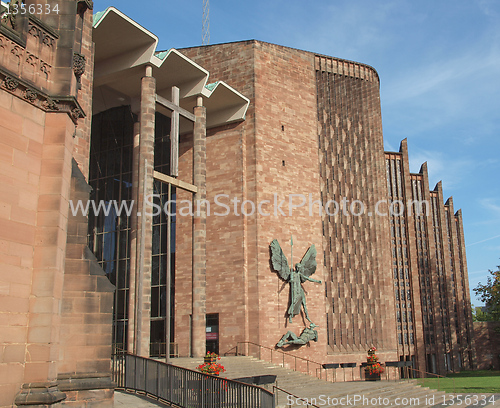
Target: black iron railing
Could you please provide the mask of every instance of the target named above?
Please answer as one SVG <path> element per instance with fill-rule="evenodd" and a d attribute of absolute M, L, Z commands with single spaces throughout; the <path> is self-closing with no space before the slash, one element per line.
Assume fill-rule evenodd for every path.
<path fill-rule="evenodd" d="M 321 363 L 317 362 L 272 348 L 248 341 L 237 343 L 236 347 L 227 352 L 226 355 L 234 353 L 238 356 L 242 355 L 255 357 L 261 360 L 265 360 L 275 364 L 279 364 L 295 371 L 299 371 L 318 378 L 333 382 L 337 381 L 337 368 L 342 369 L 343 381 L 355 381 L 355 369 L 360 368 L 359 379 L 364 379 L 364 369 L 366 363 L 359 364 L 355 362 L 345 363 Z M 386 363 L 385 378 L 387 380 L 393 379 L 394 380 L 414 378 L 416 369 L 412 371 L 411 365 L 414 364 L 410 361 L 398 362 L 394 364 L 391 362 Z M 389 372 L 389 367 L 394 368 L 393 372 Z"/>
<path fill-rule="evenodd" d="M 286 397 L 286 405 L 289 406 L 298 405 L 302 406 L 306 408 L 320 408 L 320 407 L 311 403 L 306 399 L 304 399 L 293 394 L 283 389 L 276 386 L 273 386 L 273 392 L 274 390 L 277 397 L 278 402 L 280 398 L 279 396 L 279 392 L 283 393 Z"/>
<path fill-rule="evenodd" d="M 200 408 L 235 408 L 239 407 L 252 408 L 274 408 L 275 404 L 274 394 L 260 387 L 242 383 L 205 374 L 151 359 L 128 354 L 114 354 L 113 359 L 113 379 L 118 388 L 139 391 L 155 398 L 181 407 Z"/>
<path fill-rule="evenodd" d="M 286 353 L 280 350 L 276 350 L 272 348 L 248 341 L 238 342 L 236 346 L 236 355 L 253 356 L 261 360 L 266 360 L 274 364 L 275 363 L 281 364 L 283 367 L 287 367 L 295 371 L 303 372 L 321 379 L 323 373 L 322 364 L 305 358 Z"/>
<path fill-rule="evenodd" d="M 453 386 L 453 393 L 456 393 L 455 378 L 443 376 L 436 374 L 418 370 L 411 367 L 409 369 L 413 378 L 420 377 L 418 382 L 424 386 L 430 387 L 434 388 L 436 384 L 435 382 L 429 383 L 428 380 L 426 385 L 426 379 L 430 379 L 437 378 L 437 389 L 440 390 L 440 384 L 447 383 L 448 387 Z"/>

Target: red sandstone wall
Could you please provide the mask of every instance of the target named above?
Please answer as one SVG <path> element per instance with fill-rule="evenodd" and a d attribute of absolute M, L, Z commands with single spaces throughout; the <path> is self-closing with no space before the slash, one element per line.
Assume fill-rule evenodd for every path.
<path fill-rule="evenodd" d="M 6 189 L 1 196 L 2 206 L 1 223 L 2 261 L 0 328 L 2 334 L 0 368 L 0 406 L 10 406 L 21 384 L 40 381 L 55 380 L 57 373 L 56 367 L 59 318 L 57 314 L 62 293 L 63 267 L 66 219 L 72 144 L 73 124 L 66 114 L 47 114 L 11 95 L 1 92 L 0 131 L 3 136 L 1 143 L 4 154 L 0 163 L 1 188 Z"/>
<path fill-rule="evenodd" d="M 335 362 L 361 362 L 366 360 L 366 350 L 372 346 L 378 347 L 381 361 L 396 360 L 394 293 L 390 255 L 389 224 L 388 217 L 378 216 L 375 211 L 376 202 L 386 199 L 387 186 L 383 156 L 383 145 L 378 76 L 372 68 L 356 63 L 317 55 L 316 60 L 319 119 L 321 190 L 324 202 L 332 200 L 339 204 L 346 198 L 348 208 L 342 209 L 335 215 L 324 214 L 323 242 L 326 258 L 328 280 L 330 349 Z M 355 216 L 349 206 L 355 200 L 361 201 L 365 207 L 364 213 Z"/>
<path fill-rule="evenodd" d="M 38 383 L 56 382 L 60 355 L 60 314 L 63 288 L 70 186 L 75 122 L 83 115 L 76 101 L 76 80 L 72 68 L 73 48 L 75 37 L 76 2 L 70 1 L 59 1 L 59 14 L 41 16 L 43 21 L 18 18 L 17 35 L 3 26 L 0 33 L 0 136 L 0 334 L 0 406 L 11 406 L 23 383 L 28 387 L 36 388 Z M 89 58 L 91 65 L 91 12 L 87 12 L 83 51 Z M 84 84 L 85 104 L 89 105 L 91 96 L 91 76 L 86 75 Z M 55 101 L 49 95 L 68 96 Z M 88 152 L 79 151 L 82 157 L 88 157 Z M 93 66 L 87 65 L 87 74 Z"/>
<path fill-rule="evenodd" d="M 288 199 L 289 194 L 313 194 L 314 201 L 319 199 L 319 191 L 315 102 L 315 88 L 312 58 L 309 54 L 259 42 L 246 42 L 186 50 L 185 54 L 209 70 L 212 80 L 224 80 L 252 100 L 245 123 L 210 131 L 207 142 L 207 199 L 212 202 L 216 194 L 226 194 L 241 201 L 251 200 L 255 203 L 265 200 L 274 201 L 273 192 L 279 192 L 279 200 Z M 274 216 L 272 205 L 264 205 L 263 209 L 272 216 L 235 216 L 233 210 L 227 217 L 209 217 L 207 221 L 207 313 L 220 313 L 221 353 L 235 348 L 237 342 L 246 340 L 272 347 L 288 329 L 300 334 L 305 325 L 298 315 L 292 325 L 288 326 L 285 316 L 290 288 L 269 268 L 269 245 L 273 238 L 278 238 L 288 256 L 290 234 L 294 234 L 295 248 L 294 263 L 300 259 L 311 244 L 315 244 L 321 255 L 321 220 L 317 217 L 308 217 L 308 207 L 294 211 L 292 217 Z M 324 286 L 307 282 L 305 286 L 311 319 L 324 328 Z M 320 341 L 307 348 L 309 358 L 324 356 L 326 336 L 320 330 Z M 181 232 L 178 228 L 177 271 L 179 275 L 181 266 L 179 248 Z M 318 270 L 315 277 L 323 280 L 320 254 Z M 178 299 L 177 316 L 182 313 Z M 281 207 L 288 215 L 288 204 Z M 177 292 L 177 299 L 185 297 Z"/>
<path fill-rule="evenodd" d="M 220 352 L 223 353 L 236 346 L 236 341 L 243 341 L 246 337 L 247 303 L 246 284 L 247 274 L 244 219 L 233 214 L 222 217 L 215 216 L 213 211 L 224 212 L 223 208 L 215 208 L 214 201 L 217 194 L 226 194 L 231 198 L 236 197 L 239 201 L 244 201 L 247 168 L 244 164 L 247 155 L 246 140 L 251 134 L 253 111 L 251 107 L 244 123 L 207 131 L 207 199 L 211 204 L 210 214 L 207 218 L 207 313 L 219 313 L 221 332 Z M 189 315 L 191 311 L 191 293 L 192 289 L 191 272 L 191 239 L 192 223 L 190 217 L 177 216 L 176 257 L 176 340 L 179 344 L 181 356 L 189 353 Z M 230 84 L 248 97 L 253 95 L 253 73 L 251 67 L 253 52 L 252 45 L 248 44 L 237 51 L 230 47 L 222 53 L 214 48 L 201 60 L 194 55 L 196 61 L 209 69 L 212 68 L 210 81 L 225 79 L 223 72 L 228 70 L 231 65 L 237 65 L 241 67 L 231 80 Z M 192 142 L 181 140 L 179 167 L 179 178 L 183 180 L 192 180 Z M 178 200 L 190 199 L 191 194 L 178 191 Z M 222 202 L 228 203 L 228 199 L 221 199 Z"/>
<path fill-rule="evenodd" d="M 316 91 L 313 54 L 270 44 L 257 42 L 255 64 L 256 86 L 256 193 L 257 202 L 268 200 L 273 202 L 273 193 L 278 193 L 278 201 L 287 200 L 291 194 L 302 194 L 316 202 L 320 200 L 319 190 Z M 307 297 L 307 306 L 312 321 L 318 325 L 319 342 L 289 352 L 323 363 L 326 352 L 326 332 L 324 270 L 321 230 L 321 218 L 316 207 L 311 216 L 308 205 L 294 210 L 290 217 L 287 203 L 283 206 L 286 216 L 273 214 L 272 205 L 268 207 L 272 215 L 268 217 L 260 216 L 253 235 L 257 253 L 249 258 L 257 260 L 259 309 L 258 321 L 260 333 L 259 343 L 272 348 L 284 333 L 290 330 L 298 335 L 309 323 L 304 316 L 295 316 L 291 325 L 285 318 L 289 300 L 289 285 L 284 283 L 269 267 L 269 244 L 273 238 L 278 239 L 290 263 L 290 234 L 294 236 L 294 264 L 300 260 L 309 246 L 314 244 L 318 252 L 317 260 L 318 266 L 314 278 L 323 281 L 322 284 L 307 282 L 303 284 Z M 301 199 L 297 197 L 293 202 L 300 203 Z"/>
<path fill-rule="evenodd" d="M 44 354 L 43 348 L 27 346 L 28 340 L 28 325 L 32 276 L 34 264 L 34 250 L 36 230 L 37 209 L 39 202 L 38 188 L 42 169 L 42 146 L 44 135 L 45 113 L 0 89 L 0 258 L 2 265 L 0 272 L 0 406 L 10 406 L 20 386 L 24 381 L 24 372 L 26 357 L 31 355 L 35 356 Z"/>
<path fill-rule="evenodd" d="M 319 178 L 318 135 L 316 88 L 316 62 L 313 54 L 256 41 L 249 41 L 181 50 L 190 58 L 209 70 L 212 80 L 223 80 L 251 99 L 246 121 L 239 125 L 209 132 L 208 142 L 207 195 L 209 200 L 217 193 L 234 194 L 239 200 L 274 201 L 273 193 L 278 193 L 279 202 L 292 194 L 312 194 L 312 201 L 320 201 L 320 188 L 325 188 Z M 315 244 L 318 251 L 318 269 L 315 277 L 324 281 L 328 275 L 324 272 L 322 225 L 316 203 L 313 217 L 309 216 L 309 208 L 295 209 L 292 216 L 227 217 L 207 220 L 207 313 L 221 313 L 221 352 L 235 348 L 237 341 L 245 340 L 272 347 L 288 329 L 300 334 L 307 322 L 297 315 L 289 326 L 284 316 L 288 305 L 289 288 L 269 267 L 269 244 L 273 238 L 278 238 L 288 258 L 290 254 L 290 234 L 294 236 L 294 263 L 300 259 L 311 244 Z M 387 194 L 383 156 L 378 80 L 372 69 L 351 63 L 346 65 L 347 74 L 376 82 L 371 88 L 363 90 L 358 85 L 353 88 L 352 98 L 358 98 L 369 119 L 358 143 L 369 151 L 348 151 L 360 159 L 360 166 L 366 164 L 368 153 L 370 166 L 364 181 L 360 181 L 357 173 L 347 175 L 347 180 L 358 179 L 367 202 L 372 205 Z M 370 230 L 368 246 L 362 253 L 370 253 L 372 262 L 369 267 L 375 271 L 370 280 L 372 288 L 366 300 L 373 303 L 374 323 L 369 325 L 376 335 L 368 343 L 381 346 L 389 353 L 381 358 L 395 359 L 393 290 L 389 266 L 388 220 L 366 220 Z M 325 287 L 306 281 L 308 307 L 312 320 L 319 325 L 320 341 L 291 352 L 321 362 L 327 361 Z M 366 349 L 350 347 L 334 357 L 340 362 L 366 360 Z M 178 235 L 177 271 L 187 277 L 189 272 L 181 265 L 179 248 L 187 249 L 187 237 L 181 242 Z M 184 290 L 178 297 L 187 298 L 188 282 L 182 282 Z M 286 202 L 282 208 L 288 216 L 288 206 Z M 273 212 L 272 204 L 263 208 Z M 183 303 L 177 299 L 178 308 Z"/>
<path fill-rule="evenodd" d="M 474 337 L 477 359 L 477 369 L 482 370 L 492 369 L 500 370 L 500 322 L 473 322 L 474 330 Z"/>
<path fill-rule="evenodd" d="M 192 310 L 192 217 L 184 217 L 176 216 L 176 222 L 175 287 L 175 340 L 179 345 L 179 354 L 182 356 L 190 356 L 190 317 Z M 193 168 L 192 159 L 192 135 L 188 135 L 188 140 L 181 139 L 179 145 L 179 180 L 192 180 L 192 172 Z M 177 189 L 177 196 L 178 204 L 185 200 L 191 203 L 193 194 Z"/>
<path fill-rule="evenodd" d="M 114 286 L 110 283 L 87 246 L 87 218 L 81 214 L 74 216 L 69 213 L 63 294 L 61 324 L 61 358 L 58 369 L 59 375 L 63 374 L 67 376 L 77 373 L 110 373 L 111 337 L 111 330 Z M 88 198 L 90 188 L 74 163 L 71 184 L 71 200 L 85 202 Z"/>
<path fill-rule="evenodd" d="M 75 138 L 73 155 L 86 179 L 88 179 L 89 167 L 90 145 L 92 114 L 93 82 L 94 58 L 94 45 L 92 41 L 92 28 L 93 16 L 91 12 L 86 12 L 84 16 L 85 23 L 83 29 L 81 54 L 85 56 L 86 60 L 85 72 L 81 78 L 81 88 L 78 92 L 78 100 L 86 116 L 80 119 L 75 134 Z"/>

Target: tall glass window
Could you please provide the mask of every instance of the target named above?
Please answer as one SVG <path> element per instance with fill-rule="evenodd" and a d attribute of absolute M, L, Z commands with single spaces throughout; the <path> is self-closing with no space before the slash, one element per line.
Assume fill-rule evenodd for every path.
<path fill-rule="evenodd" d="M 129 106 L 122 106 L 94 115 L 92 123 L 92 132 L 89 183 L 92 188 L 90 196 L 90 204 L 96 208 L 89 208 L 89 246 L 109 279 L 116 287 L 114 298 L 113 334 L 112 342 L 115 347 L 121 349 L 126 349 L 127 345 L 128 302 L 129 292 L 130 250 L 129 240 L 130 232 L 130 218 L 120 205 L 131 206 L 133 129 L 134 117 Z"/>
<path fill-rule="evenodd" d="M 169 186 L 155 179 L 154 184 L 155 203 L 161 206 L 162 211 L 153 217 L 152 279 L 151 284 L 151 332 L 150 355 L 156 357 L 165 356 L 168 349 L 168 342 L 166 338 L 167 292 L 167 275 L 168 251 L 170 251 L 171 288 L 170 295 L 170 342 L 173 342 L 174 334 L 175 254 L 175 230 L 176 222 L 174 201 L 176 197 L 175 189 L 171 187 L 169 198 L 168 193 Z M 156 112 L 155 139 L 155 154 L 154 169 L 159 172 L 170 175 L 170 118 Z M 168 226 L 170 220 L 170 246 L 168 242 Z"/>
<path fill-rule="evenodd" d="M 89 213 L 89 246 L 111 282 L 116 286 L 113 317 L 113 346 L 118 349 L 127 349 L 127 328 L 129 317 L 128 303 L 129 297 L 130 248 L 131 220 L 125 209 L 132 208 L 132 178 L 133 124 L 137 120 L 129 106 L 122 106 L 94 115 L 92 125 L 92 134 L 89 183 L 92 188 L 91 197 L 91 205 L 95 205 L 96 211 L 91 207 Z M 164 356 L 167 349 L 166 329 L 167 293 L 167 258 L 170 250 L 171 270 L 170 332 L 172 340 L 174 336 L 175 250 L 175 204 L 168 207 L 170 216 L 164 211 L 166 202 L 175 200 L 175 188 L 170 188 L 170 198 L 168 185 L 155 180 L 154 184 L 155 204 L 161 205 L 162 211 L 153 217 L 153 235 L 151 289 L 151 315 L 150 352 L 151 356 Z M 154 170 L 167 174 L 170 172 L 170 118 L 157 112 L 155 127 L 155 155 Z M 166 233 L 170 222 L 170 234 Z M 168 241 L 169 234 L 171 242 L 169 246 Z"/>

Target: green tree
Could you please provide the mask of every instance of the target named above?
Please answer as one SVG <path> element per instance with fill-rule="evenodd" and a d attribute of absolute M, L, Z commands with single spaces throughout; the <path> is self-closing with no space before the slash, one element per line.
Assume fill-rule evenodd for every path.
<path fill-rule="evenodd" d="M 472 317 L 473 321 L 476 322 L 484 322 L 493 321 L 495 320 L 493 316 L 485 310 L 487 308 L 485 307 L 477 307 L 473 305 L 471 305 Z"/>
<path fill-rule="evenodd" d="M 475 293 L 485 304 L 485 308 L 484 313 L 488 315 L 494 321 L 500 321 L 500 266 L 498 266 L 496 271 L 489 270 L 491 276 L 488 276 L 487 283 L 483 285 L 480 281 L 477 287 L 473 289 Z M 476 313 L 476 318 L 479 318 L 478 313 Z M 482 319 L 485 317 L 481 315 Z M 489 318 L 486 320 L 490 320 Z"/>

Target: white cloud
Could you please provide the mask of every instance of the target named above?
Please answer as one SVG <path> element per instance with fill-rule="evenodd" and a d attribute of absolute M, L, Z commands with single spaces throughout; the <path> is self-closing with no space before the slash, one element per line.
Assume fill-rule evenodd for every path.
<path fill-rule="evenodd" d="M 402 15 L 416 19 L 420 13 L 412 13 L 408 2 L 404 0 L 382 0 L 375 2 L 368 0 L 357 0 L 348 2 L 338 2 L 340 1 L 300 3 L 307 6 L 299 14 L 292 17 L 298 17 L 297 23 L 307 27 L 307 36 L 303 30 L 287 30 L 287 34 L 290 38 L 289 42 L 295 43 L 299 48 L 347 59 L 369 63 L 373 60 L 372 56 L 377 56 L 391 44 L 395 44 L 398 40 L 397 35 L 387 27 L 397 25 L 403 20 Z M 287 14 L 282 19 L 286 21 Z M 292 10 L 288 5 L 286 9 Z M 290 28 L 289 22 L 286 27 Z"/>
<path fill-rule="evenodd" d="M 499 4 L 496 0 L 476 0 L 476 2 L 479 6 L 480 10 L 486 15 L 490 17 L 498 17 L 499 15 L 498 11 L 493 8 Z"/>
<path fill-rule="evenodd" d="M 416 149 L 409 149 L 410 170 L 415 173 L 419 171 L 422 163 L 427 162 L 427 166 L 429 175 L 429 182 L 431 190 L 441 179 L 443 182 L 443 190 L 452 189 L 461 184 L 468 174 L 473 166 L 475 166 L 475 161 L 467 158 L 448 157 L 442 151 L 436 151 Z"/>
<path fill-rule="evenodd" d="M 498 235 L 488 238 L 466 245 L 466 247 L 468 247 L 479 244 L 490 241 L 496 239 L 500 238 L 500 235 Z M 488 249 L 494 250 L 498 249 L 495 247 L 489 247 Z M 498 248 L 499 250 L 500 248 L 500 247 Z"/>
<path fill-rule="evenodd" d="M 498 199 L 488 198 L 484 198 L 479 200 L 481 206 L 486 209 L 492 212 L 498 218 L 500 218 L 500 203 Z"/>
<path fill-rule="evenodd" d="M 409 70 L 389 82 L 385 89 L 386 105 L 398 104 L 402 101 L 426 96 L 425 103 L 431 103 L 436 102 L 441 103 L 444 99 L 448 102 L 453 101 L 446 97 L 449 95 L 458 96 L 462 99 L 466 99 L 468 95 L 464 94 L 464 90 L 477 90 L 477 86 L 485 79 L 490 78 L 494 81 L 488 83 L 490 87 L 498 88 L 497 69 L 500 64 L 500 52 L 496 47 L 491 49 L 489 44 L 485 49 L 470 48 L 463 53 L 450 59 L 446 57 L 431 64 L 418 64 L 413 70 Z M 429 94 L 434 95 L 434 100 L 429 98 Z M 474 87 L 469 86 L 472 79 Z M 461 82 L 463 86 L 457 86 Z"/>
<path fill-rule="evenodd" d="M 396 148 L 388 139 L 384 139 L 384 150 L 386 151 L 395 152 L 399 151 L 399 148 Z"/>

